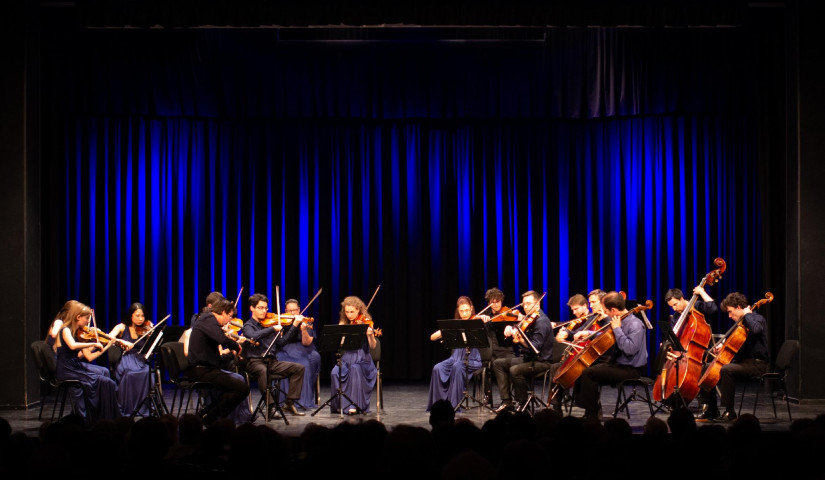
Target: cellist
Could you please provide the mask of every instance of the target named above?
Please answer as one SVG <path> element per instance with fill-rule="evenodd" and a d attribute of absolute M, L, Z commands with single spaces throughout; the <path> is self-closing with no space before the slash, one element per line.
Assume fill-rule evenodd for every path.
<path fill-rule="evenodd" d="M 601 415 L 599 404 L 599 385 L 615 384 L 621 380 L 640 378 L 647 363 L 646 327 L 639 318 L 631 314 L 622 319 L 623 315 L 629 313 L 626 307 L 625 299 L 619 292 L 613 291 L 605 295 L 602 300 L 604 311 L 610 318 L 610 323 L 615 339 L 615 349 L 605 354 L 607 361 L 600 363 L 595 363 L 583 371 L 577 382 L 576 405 L 585 410 L 584 419 L 599 420 Z"/>
<path fill-rule="evenodd" d="M 689 307 L 689 302 L 684 296 L 682 290 L 675 288 L 670 288 L 665 295 L 665 301 L 668 306 L 672 308 L 674 313 L 670 315 L 669 320 L 671 328 L 675 326 L 685 309 Z M 701 297 L 702 301 L 695 301 L 693 308 L 703 315 L 705 319 L 710 318 L 710 315 L 714 314 L 719 310 L 713 299 L 701 285 L 700 285 L 693 288 L 693 293 Z M 702 405 L 702 412 L 697 416 L 697 420 L 712 419 L 718 417 L 718 411 L 715 409 L 709 409 L 708 405 L 704 402 L 701 393 L 698 397 L 699 401 Z M 675 358 L 675 353 L 669 355 L 669 358 Z"/>
<path fill-rule="evenodd" d="M 751 310 L 745 296 L 737 291 L 727 295 L 721 303 L 721 307 L 735 323 L 742 320 L 742 324 L 748 329 L 747 339 L 738 351 L 731 362 L 721 367 L 718 387 L 721 394 L 721 404 L 725 411 L 718 420 L 728 422 L 735 420 L 734 401 L 736 381 L 760 376 L 766 372 L 769 355 L 769 351 L 767 343 L 767 325 L 765 317 Z M 701 389 L 700 394 L 708 404 L 707 412 L 718 412 L 716 388 L 712 388 L 708 393 Z M 723 345 L 719 344 L 716 348 L 718 352 Z"/>

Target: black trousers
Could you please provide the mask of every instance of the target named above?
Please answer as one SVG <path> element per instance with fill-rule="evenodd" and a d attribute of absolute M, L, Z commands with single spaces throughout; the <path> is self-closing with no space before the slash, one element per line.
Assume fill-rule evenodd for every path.
<path fill-rule="evenodd" d="M 294 401 L 300 398 L 303 383 L 305 368 L 303 365 L 294 362 L 280 361 L 272 357 L 262 358 L 256 357 L 247 359 L 246 369 L 250 376 L 257 381 L 258 387 L 262 394 L 266 393 L 268 378 L 273 379 L 288 378 L 288 385 L 287 400 Z"/>
<path fill-rule="evenodd" d="M 492 368 L 499 387 L 502 402 L 511 400 L 510 390 L 512 386 L 514 396 L 516 401 L 523 404 L 527 399 L 527 394 L 530 389 L 529 381 L 532 381 L 533 376 L 540 374 L 551 368 L 551 363 L 538 360 L 527 360 L 523 357 L 514 357 L 512 358 L 502 358 L 494 360 L 492 364 Z"/>
<path fill-rule="evenodd" d="M 752 377 L 758 377 L 765 373 L 767 369 L 767 362 L 759 359 L 751 358 L 736 362 L 728 363 L 720 368 L 720 378 L 717 385 L 721 394 L 721 406 L 727 410 L 734 410 L 734 405 L 736 382 L 739 380 L 746 380 Z M 708 405 L 708 410 L 713 411 L 717 411 L 717 395 L 716 388 L 713 388 L 709 391 L 700 390 L 699 395 L 700 400 Z"/>
<path fill-rule="evenodd" d="M 575 388 L 576 395 L 575 396 L 577 406 L 584 409 L 587 413 L 598 411 L 599 395 L 599 387 L 602 385 L 615 385 L 622 380 L 639 378 L 642 372 L 640 368 L 623 365 L 606 363 L 595 363 L 584 370 L 577 381 Z"/>
<path fill-rule="evenodd" d="M 207 406 L 203 414 L 225 418 L 235 409 L 235 407 L 245 399 L 249 393 L 249 387 L 244 381 L 221 370 L 216 368 L 205 366 L 190 366 L 187 370 L 187 376 L 192 380 L 196 381 L 209 382 L 216 386 L 222 392 L 216 401 Z"/>

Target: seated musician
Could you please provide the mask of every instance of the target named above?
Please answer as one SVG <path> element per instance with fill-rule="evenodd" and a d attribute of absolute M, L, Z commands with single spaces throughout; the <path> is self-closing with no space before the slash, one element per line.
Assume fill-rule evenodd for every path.
<path fill-rule="evenodd" d="M 249 387 L 239 375 L 220 369 L 221 361 L 219 351 L 219 345 L 236 353 L 242 349 L 239 344 L 225 335 L 223 328 L 234 316 L 234 303 L 225 298 L 220 298 L 213 303 L 209 313 L 200 316 L 193 327 L 189 337 L 187 376 L 192 380 L 212 383 L 221 391 L 216 399 L 207 406 L 199 413 L 205 424 L 211 424 L 218 418 L 228 418 L 249 393 Z"/>
<path fill-rule="evenodd" d="M 601 299 L 598 293 L 591 292 L 594 299 L 592 303 L 598 310 L 591 313 L 588 305 L 588 300 L 583 294 L 576 294 L 569 298 L 567 304 L 571 310 L 574 319 L 561 326 L 555 337 L 557 346 L 561 347 L 570 342 L 579 331 L 589 331 L 593 324 L 604 316 L 601 312 Z M 557 347 L 554 351 L 553 365 L 551 367 L 552 377 L 556 371 L 562 364 L 564 359 L 562 355 L 565 349 Z M 557 391 L 551 400 L 550 403 L 554 410 L 561 412 L 562 408 L 563 392 Z M 551 392 L 555 391 L 554 385 L 551 381 Z"/>
<path fill-rule="evenodd" d="M 722 308 L 735 323 L 742 320 L 742 324 L 748 329 L 747 339 L 738 351 L 731 362 L 721 367 L 718 385 L 721 396 L 721 404 L 725 411 L 718 419 L 727 422 L 735 420 L 734 403 L 736 380 L 744 380 L 756 376 L 760 376 L 766 372 L 769 355 L 769 351 L 767 343 L 767 325 L 765 317 L 751 310 L 745 296 L 737 291 L 727 295 L 721 304 Z M 701 390 L 699 396 L 706 402 L 708 406 L 702 418 L 713 419 L 717 417 L 718 413 L 716 388 L 711 388 L 709 392 Z M 721 350 L 722 344 L 718 344 L 717 351 Z"/>
<path fill-rule="evenodd" d="M 500 358 L 493 361 L 492 368 L 498 384 L 501 398 L 501 403 L 496 412 L 501 412 L 507 410 L 514 410 L 516 406 L 511 397 L 510 387 L 513 386 L 513 395 L 521 407 L 527 400 L 529 375 L 543 372 L 551 368 L 554 341 L 551 323 L 546 314 L 541 310 L 538 302 L 540 295 L 536 292 L 531 290 L 522 294 L 523 307 L 528 317 L 532 317 L 532 323 L 525 332 L 509 326 L 504 330 L 505 337 L 512 337 L 514 342 L 519 346 L 521 356 L 510 358 Z M 525 320 L 525 315 L 519 315 L 519 323 Z"/>
<path fill-rule="evenodd" d="M 620 293 L 613 291 L 603 297 L 602 302 L 605 312 L 610 318 L 610 323 L 615 339 L 615 349 L 610 352 L 606 352 L 605 356 L 609 355 L 606 362 L 595 363 L 583 371 L 576 384 L 577 391 L 576 398 L 576 404 L 585 410 L 584 418 L 598 420 L 601 415 L 599 404 L 599 385 L 614 385 L 622 380 L 638 378 L 642 375 L 647 363 L 646 328 L 643 322 L 633 314 L 620 318 L 628 313 L 624 298 Z"/>
<path fill-rule="evenodd" d="M 300 325 L 303 317 L 299 314 L 294 317 L 292 326 L 285 335 L 278 335 L 282 328 L 278 320 L 272 327 L 265 327 L 260 324 L 265 320 L 268 309 L 269 299 L 262 294 L 256 293 L 249 298 L 250 320 L 243 324 L 244 336 L 259 343 L 250 346 L 247 351 L 246 370 L 252 378 L 256 379 L 261 394 L 265 396 L 269 386 L 268 379 L 276 377 L 288 377 L 288 388 L 286 400 L 284 404 L 284 411 L 300 417 L 306 414 L 297 410 L 294 404 L 300 398 L 304 380 L 305 367 L 299 363 L 277 360 L 277 350 L 301 335 Z M 266 407 L 272 409 L 275 404 Z"/>
<path fill-rule="evenodd" d="M 472 348 L 469 352 L 464 348 L 454 348 L 450 357 L 438 363 L 433 367 L 426 411 L 430 412 L 434 402 L 447 399 L 454 408 L 462 402 L 467 381 L 472 372 L 481 368 L 481 357 L 478 348 Z M 471 319 L 475 312 L 471 299 L 465 296 L 460 296 L 457 301 L 454 318 L 465 320 Z M 442 330 L 438 330 L 429 337 L 434 342 L 442 339 Z M 467 357 L 467 364 L 465 367 L 465 357 Z"/>
<path fill-rule="evenodd" d="M 676 324 L 689 305 L 689 301 L 685 298 L 682 291 L 677 288 L 673 288 L 666 291 L 665 300 L 668 306 L 672 308 L 674 313 L 669 318 L 670 325 L 672 329 Z M 702 299 L 695 302 L 693 308 L 704 316 L 708 322 L 709 316 L 717 312 L 718 308 L 713 299 L 705 290 L 702 286 L 697 286 L 693 289 L 693 293 Z M 718 417 L 718 411 L 714 409 L 709 410 L 708 404 L 704 402 L 701 394 L 697 397 L 702 407 L 702 411 L 697 418 L 702 419 L 714 418 Z"/>
<path fill-rule="evenodd" d="M 277 352 L 277 360 L 298 363 L 303 365 L 305 369 L 303 384 L 298 404 L 306 409 L 317 407 L 316 402 L 315 388 L 321 365 L 321 357 L 316 348 L 316 332 L 312 325 L 302 321 L 299 328 L 300 335 L 290 335 L 288 331 L 284 336 L 285 345 Z M 295 299 L 288 299 L 285 303 L 285 314 L 290 315 L 301 315 L 301 304 Z M 283 385 L 282 389 L 287 390 L 289 385 Z M 292 326 L 287 326 L 286 329 L 292 329 Z M 281 382 L 286 383 L 287 379 Z"/>
<path fill-rule="evenodd" d="M 509 338 L 504 344 L 499 344 L 495 329 L 492 324 L 497 320 L 490 321 L 495 318 L 510 320 L 516 320 L 502 315 L 506 310 L 503 306 L 505 295 L 499 288 L 493 287 L 485 291 L 485 299 L 490 307 L 474 317 L 484 321 L 487 335 L 491 350 L 491 361 L 501 358 L 505 358 L 510 359 L 515 357 L 515 347 Z M 492 404 L 492 390 L 491 379 L 489 376 L 485 378 L 484 392 L 486 403 Z"/>
<path fill-rule="evenodd" d="M 671 327 L 675 326 L 679 318 L 683 313 L 689 304 L 688 300 L 684 297 L 683 292 L 677 288 L 672 288 L 667 291 L 665 297 L 665 302 L 673 309 L 674 314 L 670 316 L 670 321 Z M 693 293 L 701 297 L 702 301 L 697 300 L 694 304 L 693 308 L 703 315 L 707 321 L 709 316 L 717 312 L 718 308 L 714 302 L 713 298 L 710 297 L 702 286 L 697 286 L 693 289 Z"/>

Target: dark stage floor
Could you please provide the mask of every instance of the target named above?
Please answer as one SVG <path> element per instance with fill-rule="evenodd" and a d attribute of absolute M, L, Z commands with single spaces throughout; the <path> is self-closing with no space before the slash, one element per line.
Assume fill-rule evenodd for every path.
<path fill-rule="evenodd" d="M 428 382 L 386 382 L 384 386 L 384 408 L 380 413 L 375 410 L 376 399 L 373 392 L 372 412 L 365 415 L 345 416 L 343 420 L 351 422 L 366 418 L 377 418 L 389 428 L 401 424 L 429 427 L 428 414 L 425 410 L 428 396 Z M 303 417 L 288 416 L 289 425 L 285 425 L 283 420 L 271 420 L 269 425 L 283 434 L 291 436 L 300 434 L 306 426 L 312 423 L 330 426 L 342 421 L 341 417 L 330 413 L 327 407 L 313 416 L 309 413 Z M 791 425 L 784 402 L 777 401 L 777 418 L 775 418 L 769 397 L 761 394 L 756 412 L 764 431 L 787 431 Z M 0 416 L 8 420 L 15 431 L 24 431 L 27 435 L 36 436 L 42 422 L 38 420 L 39 404 L 27 409 L 0 411 Z M 825 411 L 825 401 L 804 401 L 797 405 L 791 404 L 792 419 L 813 418 Z M 649 414 L 648 406 L 640 402 L 631 402 L 629 422 L 634 432 L 640 433 Z M 466 418 L 480 426 L 495 415 L 489 411 L 477 408 L 457 414 L 457 418 Z M 603 386 L 602 395 L 603 410 L 605 419 L 611 418 L 616 398 L 616 389 Z M 752 385 L 745 397 L 742 413 L 752 412 L 756 393 Z M 326 401 L 330 394 L 329 385 L 327 381 L 321 389 L 321 402 Z M 167 404 L 171 405 L 172 387 L 166 387 L 163 394 Z M 51 399 L 44 410 L 44 418 L 48 419 L 51 413 Z M 574 406 L 571 415 L 581 416 L 584 412 Z M 661 411 L 656 415 L 666 421 L 669 412 Z M 260 395 L 255 391 L 252 396 L 253 405 L 257 404 Z M 694 401 L 690 406 L 694 410 L 699 408 Z M 264 423 L 259 416 L 255 423 Z"/>

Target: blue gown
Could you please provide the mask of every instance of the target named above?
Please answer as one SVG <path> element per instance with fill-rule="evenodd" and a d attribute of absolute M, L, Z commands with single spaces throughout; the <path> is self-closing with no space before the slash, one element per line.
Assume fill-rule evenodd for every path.
<path fill-rule="evenodd" d="M 138 353 L 149 337 L 145 337 L 135 344 L 133 348 L 124 354 L 115 369 L 115 379 L 118 384 L 118 398 L 123 416 L 131 416 L 137 407 L 147 396 L 151 386 L 150 368 L 144 357 Z M 131 329 L 127 327 L 122 336 L 123 340 L 134 343 L 137 339 L 131 336 Z M 142 416 L 150 415 L 148 405 L 144 404 L 137 413 Z"/>
<path fill-rule="evenodd" d="M 428 404 L 426 409 L 428 413 L 436 401 L 446 399 L 455 407 L 462 401 L 465 386 L 470 374 L 481 367 L 481 359 L 480 352 L 475 348 L 471 349 L 467 368 L 464 364 L 465 348 L 452 349 L 452 355 L 447 359 L 438 363 L 433 367 L 429 392 Z"/>
<path fill-rule="evenodd" d="M 56 377 L 58 381 L 69 380 L 79 380 L 89 403 L 84 402 L 82 393 L 76 389 L 71 390 L 75 397 L 78 413 L 92 421 L 103 419 L 116 419 L 120 414 L 117 396 L 117 385 L 110 377 L 109 372 L 106 368 L 92 364 L 78 358 L 78 350 L 71 350 L 61 341 L 61 345 L 57 348 Z M 61 330 L 61 336 L 68 327 Z"/>
<path fill-rule="evenodd" d="M 321 357 L 315 346 L 316 341 L 306 347 L 301 343 L 299 335 L 299 341 L 288 343 L 279 351 L 276 354 L 278 360 L 299 363 L 305 367 L 304 379 L 300 396 L 298 403 L 306 409 L 312 409 L 317 407 L 315 390 L 316 380 L 319 374 L 321 365 Z M 281 390 L 285 392 L 288 390 L 288 379 L 283 379 L 280 383 Z M 308 329 L 309 335 L 315 338 L 316 336 L 314 329 Z"/>
<path fill-rule="evenodd" d="M 341 372 L 341 384 L 342 392 L 348 396 L 362 411 L 369 412 L 371 400 L 371 393 L 376 383 L 377 375 L 377 370 L 370 354 L 368 342 L 365 340 L 361 348 L 357 350 L 345 351 L 341 358 L 342 367 Z M 338 386 L 338 364 L 331 371 L 331 393 L 336 393 Z M 339 398 L 335 397 L 329 404 L 333 413 L 338 413 L 340 408 Z M 340 399 L 344 402 L 344 410 L 348 410 L 351 406 L 345 397 Z"/>

